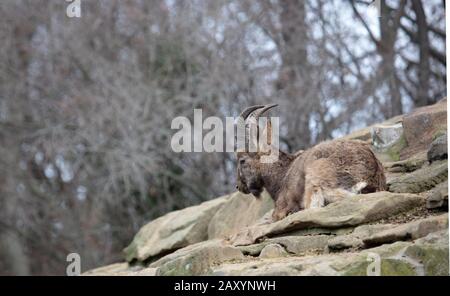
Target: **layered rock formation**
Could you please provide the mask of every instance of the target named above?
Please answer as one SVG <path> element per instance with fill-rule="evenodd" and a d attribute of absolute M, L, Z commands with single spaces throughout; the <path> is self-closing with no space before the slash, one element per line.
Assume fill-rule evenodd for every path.
<path fill-rule="evenodd" d="M 143 226 L 129 246 L 124 251 L 125 263 L 119 263 L 89 271 L 84 275 L 369 275 L 374 263 L 378 264 L 381 275 L 449 275 L 448 222 L 448 187 L 446 99 L 435 105 L 418 109 L 411 113 L 353 133 L 345 137 L 371 142 L 386 170 L 389 191 L 354 196 L 318 209 L 310 209 L 295 213 L 278 222 L 270 223 L 270 215 L 274 204 L 266 193 L 259 201 L 250 195 L 236 193 L 165 215 Z"/>

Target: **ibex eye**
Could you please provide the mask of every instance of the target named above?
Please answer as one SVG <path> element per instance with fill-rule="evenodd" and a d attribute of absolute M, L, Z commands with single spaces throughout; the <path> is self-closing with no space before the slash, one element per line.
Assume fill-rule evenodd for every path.
<path fill-rule="evenodd" d="M 239 160 L 240 164 L 244 164 L 245 163 L 245 159 L 241 159 Z"/>

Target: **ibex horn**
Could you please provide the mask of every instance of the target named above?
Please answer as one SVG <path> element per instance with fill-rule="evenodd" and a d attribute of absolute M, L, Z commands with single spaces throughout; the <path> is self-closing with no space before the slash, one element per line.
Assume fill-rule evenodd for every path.
<path fill-rule="evenodd" d="M 256 112 L 255 115 L 256 122 L 260 121 L 259 120 L 259 117 L 269 110 L 279 105 L 277 104 L 270 104 L 265 106 L 263 106 L 265 107 L 261 109 Z"/>
<path fill-rule="evenodd" d="M 264 108 L 266 106 L 264 105 L 254 105 L 256 106 L 251 106 L 245 109 L 240 115 L 238 119 L 238 122 L 242 122 L 240 123 L 243 124 L 247 125 L 246 122 L 247 118 L 255 111 L 258 109 Z M 248 137 L 246 134 L 245 139 L 245 147 L 247 147 Z M 237 133 L 235 136 L 235 145 L 237 142 Z"/>
<path fill-rule="evenodd" d="M 240 115 L 244 120 L 245 121 L 255 110 L 260 109 L 265 107 L 265 105 L 254 105 L 256 106 L 252 106 L 245 109 Z"/>
<path fill-rule="evenodd" d="M 246 108 L 240 115 L 239 120 L 244 120 L 244 123 L 248 117 L 254 112 L 257 110 L 258 110 L 255 116 L 256 122 L 258 122 L 260 116 L 266 112 L 270 109 L 275 107 L 279 105 L 277 104 L 271 104 L 267 105 L 257 105 Z M 245 138 L 247 144 L 248 139 L 247 135 Z M 237 136 L 236 134 L 236 138 L 237 140 Z M 259 133 L 258 136 L 259 138 Z"/>

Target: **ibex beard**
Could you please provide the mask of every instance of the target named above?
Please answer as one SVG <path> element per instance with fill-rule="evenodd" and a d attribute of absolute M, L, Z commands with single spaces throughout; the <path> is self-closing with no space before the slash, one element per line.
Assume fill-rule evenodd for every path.
<path fill-rule="evenodd" d="M 334 140 L 321 143 L 305 151 L 300 151 L 295 154 L 286 153 L 273 146 L 268 142 L 256 152 L 244 151 L 237 152 L 237 189 L 244 194 L 252 194 L 258 199 L 265 188 L 275 202 L 275 206 L 272 217 L 273 221 L 277 221 L 291 214 L 304 209 L 323 207 L 340 199 L 360 193 L 368 193 L 386 190 L 386 180 L 383 167 L 367 143 L 356 140 Z M 255 123 L 258 130 L 259 117 L 276 105 L 272 104 L 249 107 L 241 113 L 241 117 L 249 127 Z M 262 134 L 267 136 L 263 139 L 271 139 L 271 124 L 269 120 Z M 260 161 L 266 157 L 274 154 L 278 155 L 276 161 L 270 162 Z M 261 141 L 256 141 L 257 145 L 261 145 Z M 276 154 L 270 149 L 277 149 Z M 245 141 L 251 142 L 252 138 Z"/>

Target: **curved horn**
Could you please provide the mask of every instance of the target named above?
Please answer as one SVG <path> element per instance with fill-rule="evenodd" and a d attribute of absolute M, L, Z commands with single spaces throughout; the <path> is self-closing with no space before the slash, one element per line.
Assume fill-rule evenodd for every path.
<path fill-rule="evenodd" d="M 257 142 L 259 145 L 259 139 L 260 135 L 259 128 L 259 117 L 269 110 L 279 105 L 277 104 L 267 104 L 269 105 L 265 105 L 264 108 L 257 110 L 254 114 L 258 132 L 257 133 Z M 268 126 L 268 130 L 270 125 L 271 127 L 270 121 L 267 122 Z M 269 142 L 271 138 L 271 135 L 269 137 Z M 271 131 L 267 131 L 269 132 L 271 133 Z"/>
<path fill-rule="evenodd" d="M 266 112 L 271 109 L 279 105 L 277 104 L 270 104 L 265 106 L 263 106 L 265 107 L 261 109 L 256 112 L 255 115 L 256 122 L 260 121 L 259 120 L 259 117 Z"/>
<path fill-rule="evenodd" d="M 257 110 L 265 107 L 265 105 L 254 105 L 256 106 L 251 106 L 247 108 L 242 112 L 238 118 L 238 125 L 241 124 L 245 124 L 246 127 L 247 125 L 246 120 L 253 112 Z M 245 151 L 247 148 L 248 136 L 246 132 L 245 133 Z M 235 145 L 237 145 L 237 134 L 235 134 Z"/>
<path fill-rule="evenodd" d="M 245 109 L 240 115 L 244 120 L 245 121 L 254 111 L 258 109 L 263 108 L 266 106 L 264 105 L 254 105 L 256 106 L 252 106 Z"/>

